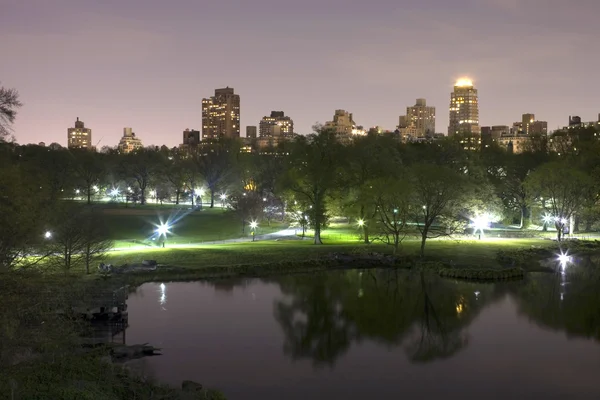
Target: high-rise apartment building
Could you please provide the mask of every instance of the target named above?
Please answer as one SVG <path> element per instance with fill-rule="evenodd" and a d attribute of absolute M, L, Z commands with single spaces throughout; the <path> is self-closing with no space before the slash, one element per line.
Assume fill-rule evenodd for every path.
<path fill-rule="evenodd" d="M 435 132 L 435 107 L 427 106 L 425 99 L 417 99 L 415 105 L 406 109 L 406 119 L 407 127 L 414 127 L 418 137 L 432 136 Z"/>
<path fill-rule="evenodd" d="M 256 139 L 257 137 L 257 126 L 246 126 L 246 138 L 252 139 Z"/>
<path fill-rule="evenodd" d="M 200 142 L 200 132 L 196 130 L 191 130 L 188 128 L 183 131 L 183 145 L 188 146 L 198 146 Z"/>
<path fill-rule="evenodd" d="M 223 138 L 229 138 L 240 137 L 240 96 L 234 93 L 234 89 L 227 87 L 222 89 L 216 89 L 213 97 L 202 99 L 202 118 L 203 122 L 202 131 L 202 140 L 207 140 Z"/>
<path fill-rule="evenodd" d="M 85 128 L 85 123 L 77 118 L 74 128 L 68 128 L 68 148 L 71 149 L 83 148 L 88 149 L 92 149 L 92 130 L 89 128 Z"/>
<path fill-rule="evenodd" d="M 537 121 L 534 114 L 527 113 L 522 115 L 521 128 L 521 133 L 528 135 L 547 135 L 548 125 L 546 121 Z"/>
<path fill-rule="evenodd" d="M 366 135 L 366 132 L 362 126 L 357 126 L 353 119 L 353 114 L 348 112 L 344 110 L 339 109 L 335 111 L 334 116 L 332 121 L 328 121 L 324 124 L 326 129 L 331 129 L 340 136 L 350 138 L 357 135 L 362 136 Z"/>
<path fill-rule="evenodd" d="M 478 91 L 474 87 L 472 81 L 468 79 L 460 79 L 455 83 L 454 90 L 451 94 L 451 98 L 449 112 L 449 120 L 448 135 L 462 135 L 469 136 L 480 135 L 479 116 Z"/>
<path fill-rule="evenodd" d="M 262 118 L 259 125 L 259 135 L 261 138 L 266 137 L 281 137 L 279 136 L 289 137 L 293 135 L 293 120 L 282 111 L 272 111 L 270 115 Z"/>
<path fill-rule="evenodd" d="M 135 134 L 130 127 L 125 127 L 123 131 L 123 135 L 118 145 L 118 149 L 120 153 L 126 154 L 134 151 L 138 149 L 143 148 L 143 145 L 141 141 Z"/>

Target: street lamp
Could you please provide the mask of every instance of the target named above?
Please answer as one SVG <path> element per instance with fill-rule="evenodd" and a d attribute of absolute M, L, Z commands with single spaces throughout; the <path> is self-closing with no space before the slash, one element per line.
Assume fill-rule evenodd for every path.
<path fill-rule="evenodd" d="M 52 232 L 48 231 L 46 231 L 44 235 L 44 238 L 47 239 L 51 239 L 52 235 Z"/>
<path fill-rule="evenodd" d="M 162 246 L 164 249 L 167 236 L 167 234 L 172 233 L 170 232 L 171 226 L 167 223 L 163 223 L 161 222 L 157 227 L 155 231 L 158 235 L 159 240 L 164 235 L 163 246 Z"/>
<path fill-rule="evenodd" d="M 365 224 L 365 222 L 362 218 L 358 220 L 357 223 L 357 224 L 359 227 L 363 227 Z"/>
<path fill-rule="evenodd" d="M 226 199 L 227 199 L 227 195 L 224 193 L 223 193 L 218 197 L 220 197 L 222 204 L 222 208 L 224 208 L 224 204 Z"/>
<path fill-rule="evenodd" d="M 476 234 L 478 231 L 479 233 L 478 237 L 480 241 L 482 236 L 484 232 L 484 229 L 488 227 L 490 222 L 490 218 L 487 214 L 483 214 L 473 219 L 471 225 L 474 229 L 473 233 Z"/>
<path fill-rule="evenodd" d="M 255 221 L 251 221 L 250 226 L 250 227 L 252 230 L 252 240 L 254 243 L 255 239 L 255 236 L 256 230 L 258 226 L 258 223 Z"/>
<path fill-rule="evenodd" d="M 547 231 L 548 224 L 550 224 L 554 219 L 554 217 L 553 216 L 549 214 L 545 214 L 542 219 L 543 221 L 543 226 L 542 230 L 545 231 Z"/>

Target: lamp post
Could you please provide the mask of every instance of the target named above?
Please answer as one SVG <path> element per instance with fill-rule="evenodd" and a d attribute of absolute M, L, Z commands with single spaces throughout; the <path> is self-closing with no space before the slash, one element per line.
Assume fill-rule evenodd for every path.
<path fill-rule="evenodd" d="M 252 221 L 250 224 L 250 225 L 252 232 L 252 240 L 254 243 L 256 235 L 256 230 L 258 226 L 258 223 L 256 221 Z"/>
<path fill-rule="evenodd" d="M 167 223 L 160 223 L 155 231 L 158 235 L 159 239 L 164 235 L 164 239 L 162 243 L 162 247 L 164 248 L 166 243 L 167 234 L 171 232 L 170 231 L 171 226 Z"/>

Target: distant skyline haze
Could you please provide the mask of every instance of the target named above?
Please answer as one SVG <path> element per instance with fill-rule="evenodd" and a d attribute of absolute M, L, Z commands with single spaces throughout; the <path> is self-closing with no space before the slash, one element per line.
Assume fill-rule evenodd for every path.
<path fill-rule="evenodd" d="M 350 111 L 359 125 L 393 130 L 408 107 L 421 97 L 436 108 L 436 132 L 447 132 L 450 94 L 457 79 L 467 76 L 479 91 L 480 125 L 510 125 L 527 112 L 548 123 L 549 131 L 567 125 L 569 115 L 579 115 L 585 121 L 597 120 L 600 109 L 596 94 L 600 92 L 600 81 L 597 77 L 600 1 L 594 0 L 424 0 L 416 1 L 374 0 L 367 2 L 360 0 L 222 0 L 216 3 L 192 0 L 50 0 L 3 0 L 0 6 L 0 82 L 6 87 L 18 89 L 23 106 L 13 127 L 18 143 L 57 142 L 66 146 L 67 132 L 78 116 L 93 132 L 93 144 L 117 146 L 124 127 L 132 127 L 145 145 L 180 145 L 184 129 L 202 129 L 202 98 L 212 96 L 216 88 L 230 87 L 240 96 L 241 131 L 243 136 L 247 125 L 258 125 L 261 118 L 278 109 L 293 119 L 296 133 L 309 134 L 313 124 L 329 121 L 337 108 Z"/>

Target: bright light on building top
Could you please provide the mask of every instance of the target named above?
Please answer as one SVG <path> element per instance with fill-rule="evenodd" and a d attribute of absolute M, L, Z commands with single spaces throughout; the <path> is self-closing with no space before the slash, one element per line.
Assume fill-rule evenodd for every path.
<path fill-rule="evenodd" d="M 473 86 L 473 83 L 471 79 L 465 78 L 461 78 L 456 81 L 455 86 L 460 87 L 469 87 Z"/>

